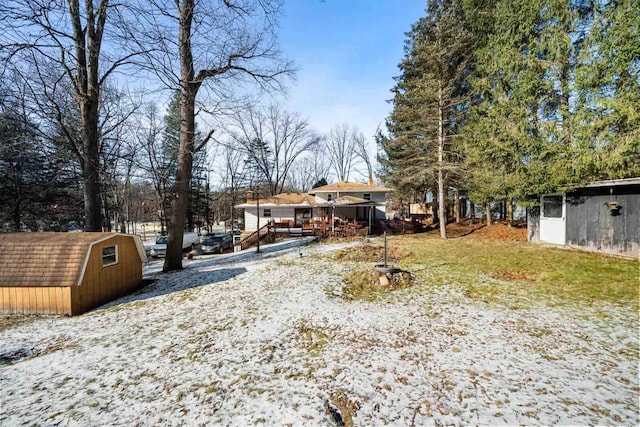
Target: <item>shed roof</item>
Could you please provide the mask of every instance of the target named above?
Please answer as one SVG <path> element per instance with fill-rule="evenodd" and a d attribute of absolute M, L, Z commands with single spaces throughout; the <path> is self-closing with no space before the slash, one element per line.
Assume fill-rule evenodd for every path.
<path fill-rule="evenodd" d="M 354 191 L 387 192 L 391 192 L 392 190 L 388 188 L 359 183 L 353 182 L 341 181 L 339 182 L 315 188 L 311 190 L 312 193 L 323 192 L 348 191 Z"/>
<path fill-rule="evenodd" d="M 630 178 L 620 179 L 606 180 L 596 181 L 590 182 L 584 185 L 577 185 L 571 187 L 575 188 L 582 188 L 605 187 L 617 186 L 630 185 L 640 185 L 640 177 L 632 177 Z"/>
<path fill-rule="evenodd" d="M 138 236 L 115 233 L 87 232 L 79 233 L 14 233 L 0 234 L 0 286 L 50 286 L 63 287 L 80 285 L 91 246 L 97 243 L 119 235 L 133 238 L 142 261 L 146 263 L 146 256 L 141 242 Z"/>

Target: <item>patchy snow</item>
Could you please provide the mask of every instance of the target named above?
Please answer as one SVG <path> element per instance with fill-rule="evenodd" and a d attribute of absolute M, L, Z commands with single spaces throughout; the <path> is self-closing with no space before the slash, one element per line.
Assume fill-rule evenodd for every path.
<path fill-rule="evenodd" d="M 259 256 L 250 251 L 186 261 L 184 271 L 160 275 L 161 261 L 145 268 L 146 277 L 157 277 L 157 282 L 141 291 L 77 318 L 40 318 L 0 332 L 0 425 L 33 424 L 97 425 L 221 424 L 228 425 L 333 425 L 324 404 L 332 392 L 339 390 L 360 403 L 354 419 L 355 425 L 494 424 L 638 424 L 638 317 L 627 308 L 602 304 L 577 308 L 537 305 L 526 311 L 486 305 L 465 298 L 454 285 L 422 286 L 398 291 L 376 303 L 350 302 L 339 298 L 344 274 L 354 265 L 332 262 L 326 255 L 347 244 L 300 246 L 305 240 L 267 246 Z"/>

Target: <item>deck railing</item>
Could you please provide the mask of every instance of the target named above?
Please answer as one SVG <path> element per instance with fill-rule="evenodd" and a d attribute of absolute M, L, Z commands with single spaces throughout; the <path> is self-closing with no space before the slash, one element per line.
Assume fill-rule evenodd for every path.
<path fill-rule="evenodd" d="M 239 242 L 236 246 L 239 246 L 240 250 L 244 250 L 256 245 L 259 239 L 261 241 L 265 241 L 272 243 L 275 239 L 275 234 L 273 230 L 273 224 L 270 222 L 265 225 L 252 233 L 244 239 Z"/>

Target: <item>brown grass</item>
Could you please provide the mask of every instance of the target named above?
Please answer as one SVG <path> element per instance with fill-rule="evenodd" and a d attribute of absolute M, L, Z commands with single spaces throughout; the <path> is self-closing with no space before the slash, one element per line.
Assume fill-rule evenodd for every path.
<path fill-rule="evenodd" d="M 339 261 L 368 262 L 382 262 L 384 258 L 384 247 L 380 246 L 364 245 L 365 246 L 346 248 L 339 250 L 335 253 L 334 258 Z M 396 247 L 388 247 L 387 254 L 388 263 L 394 263 L 399 261 L 412 255 L 409 251 Z"/>
<path fill-rule="evenodd" d="M 451 283 L 463 286 L 465 295 L 488 302 L 499 301 L 517 305 L 527 304 L 532 301 L 560 303 L 575 302 L 590 304 L 601 301 L 638 307 L 640 294 L 639 273 L 640 265 L 637 260 L 628 260 L 599 254 L 556 248 L 520 241 L 500 241 L 482 238 L 477 232 L 455 239 L 441 240 L 438 234 L 432 232 L 419 235 L 396 236 L 389 238 L 389 246 L 413 253 L 398 264 L 409 270 L 421 270 L 418 276 L 432 284 Z M 486 279 L 497 278 L 500 282 Z"/>
<path fill-rule="evenodd" d="M 349 399 L 349 398 L 345 390 L 339 389 L 330 394 L 329 400 L 334 409 L 332 410 L 327 404 L 327 410 L 334 419 L 336 416 L 334 412 L 336 408 L 344 426 L 347 427 L 353 427 L 354 424 L 353 419 L 360 408 L 360 402 L 356 399 Z M 338 425 L 337 420 L 334 420 Z"/>
<path fill-rule="evenodd" d="M 387 292 L 408 287 L 412 285 L 413 279 L 409 273 L 392 274 L 387 286 L 382 286 L 380 282 L 381 273 L 371 268 L 367 269 L 356 269 L 347 274 L 344 279 L 345 284 L 342 291 L 343 298 L 350 300 L 374 300 L 381 294 Z"/>

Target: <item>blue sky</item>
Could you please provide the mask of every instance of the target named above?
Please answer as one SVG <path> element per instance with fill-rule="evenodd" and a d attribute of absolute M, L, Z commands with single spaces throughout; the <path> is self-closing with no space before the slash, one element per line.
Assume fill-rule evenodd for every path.
<path fill-rule="evenodd" d="M 392 108 L 386 101 L 391 97 L 390 90 L 394 83 L 392 78 L 398 74 L 397 65 L 402 57 L 405 34 L 413 23 L 424 13 L 425 1 L 421 0 L 287 0 L 281 22 L 280 41 L 283 53 L 294 62 L 299 69 L 296 81 L 290 84 L 287 97 L 282 102 L 290 111 L 296 111 L 307 117 L 314 128 L 320 132 L 327 132 L 334 124 L 345 123 L 358 127 L 370 141 L 379 123 L 384 127 L 384 120 Z"/>

